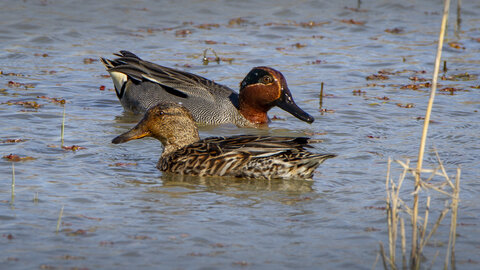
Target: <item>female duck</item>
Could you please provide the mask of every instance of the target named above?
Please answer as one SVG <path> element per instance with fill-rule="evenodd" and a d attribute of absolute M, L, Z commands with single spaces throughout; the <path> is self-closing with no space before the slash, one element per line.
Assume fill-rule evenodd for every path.
<path fill-rule="evenodd" d="M 133 53 L 126 51 L 120 51 L 118 59 L 110 60 L 101 58 L 114 83 L 117 95 L 124 108 L 135 113 L 143 113 L 149 108 L 161 102 L 181 102 L 192 114 L 196 122 L 206 124 L 217 125 L 227 123 L 231 123 L 241 126 L 254 126 L 268 122 L 267 112 L 273 107 L 277 106 L 290 113 L 301 120 L 311 124 L 315 119 L 298 107 L 293 99 L 284 77 L 280 72 L 268 67 L 257 67 L 252 69 L 240 84 L 240 95 L 229 88 L 197 75 L 158 65 L 141 59 Z"/>
<path fill-rule="evenodd" d="M 113 144 L 117 144 L 149 136 L 160 140 L 164 148 L 157 166 L 158 170 L 187 175 L 212 176 L 226 176 L 256 178 L 311 178 L 316 168 L 326 159 L 335 157 L 335 154 L 316 154 L 308 152 L 303 148 L 310 147 L 310 139 L 303 137 L 282 137 L 241 135 L 229 137 L 211 137 L 200 140 L 197 127 L 190 112 L 183 106 L 173 103 L 160 103 L 147 111 L 144 117 L 134 128 L 112 140 Z"/>

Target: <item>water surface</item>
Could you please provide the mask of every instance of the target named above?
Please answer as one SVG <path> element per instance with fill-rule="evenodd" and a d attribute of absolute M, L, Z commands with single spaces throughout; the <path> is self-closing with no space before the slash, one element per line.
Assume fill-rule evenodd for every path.
<path fill-rule="evenodd" d="M 11 198 L 12 162 L 0 159 L 1 184 L 0 189 L 0 263 L 4 269 L 68 269 L 72 268 L 101 269 L 227 269 L 372 269 L 378 253 L 378 243 L 387 241 L 384 186 L 388 157 L 415 161 L 428 97 L 428 88 L 408 89 L 407 85 L 425 83 L 412 78 L 431 80 L 443 1 L 365 2 L 358 8 L 357 1 L 262 1 L 203 0 L 199 1 L 3 1 L 0 6 L 2 20 L 0 24 L 0 68 L 4 75 L 0 76 L 0 151 L 2 156 L 13 154 L 36 159 L 15 163 L 15 198 Z M 252 66 L 267 65 L 283 72 L 297 104 L 316 118 L 310 126 L 276 107 L 269 114 L 278 118 L 264 129 L 241 129 L 230 125 L 200 128 L 201 137 L 247 133 L 277 135 L 308 136 L 324 140 L 313 151 L 338 153 L 338 157 L 322 164 L 312 181 L 258 181 L 239 179 L 184 177 L 163 174 L 154 167 L 161 151 L 160 144 L 152 139 L 139 140 L 120 145 L 111 145 L 111 139 L 129 129 L 139 118 L 124 112 L 116 97 L 111 80 L 98 59 L 124 49 L 130 50 L 144 59 L 199 74 L 235 89 Z M 465 0 L 460 31 L 455 31 L 455 16 L 451 15 L 443 57 L 448 69 L 438 88 L 455 87 L 454 92 L 439 92 L 435 100 L 427 147 L 425 167 L 435 166 L 435 148 L 452 175 L 458 165 L 462 168 L 461 196 L 456 251 L 458 269 L 478 268 L 480 206 L 478 177 L 480 173 L 478 69 L 480 62 L 480 3 Z M 60 149 L 60 140 L 63 106 L 44 97 L 66 99 L 65 145 L 86 148 L 75 151 Z M 203 50 L 213 48 L 224 61 L 202 65 Z M 435 245 L 445 245 L 449 228 L 446 220 L 434 240 Z M 444 197 L 430 191 L 434 210 L 441 207 Z M 383 72 L 389 79 L 369 81 L 366 77 Z M 319 91 L 323 81 L 326 95 L 320 108 Z M 429 264 L 436 249 L 429 246 L 426 256 Z M 404 194 L 408 202 L 412 184 L 407 181 Z M 37 102 L 40 108 L 27 108 L 21 102 Z M 64 208 L 59 232 L 55 234 L 59 213 Z M 441 267 L 443 259 L 437 259 L 434 268 Z M 13 143 L 6 139 L 21 139 L 26 141 Z M 458 46 L 450 46 L 448 42 L 459 42 Z"/>

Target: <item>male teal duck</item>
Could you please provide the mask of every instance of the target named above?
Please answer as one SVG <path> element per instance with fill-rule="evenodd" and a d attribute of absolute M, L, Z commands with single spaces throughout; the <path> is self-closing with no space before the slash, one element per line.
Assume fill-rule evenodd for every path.
<path fill-rule="evenodd" d="M 227 123 L 232 123 L 241 126 L 254 127 L 260 124 L 264 124 L 269 121 L 267 113 L 272 107 L 277 106 L 290 113 L 302 121 L 312 123 L 314 118 L 297 106 L 293 99 L 284 77 L 280 72 L 268 67 L 255 67 L 247 75 L 240 84 L 240 94 L 227 87 L 216 83 L 203 77 L 190 73 L 158 65 L 141 59 L 133 53 L 126 51 L 120 51 L 117 59 L 112 60 L 100 58 L 110 75 L 114 84 L 117 96 L 125 110 L 137 113 L 145 113 L 147 109 L 161 102 L 181 102 L 192 114 L 196 122 L 209 125 L 217 125 Z"/>
<path fill-rule="evenodd" d="M 186 175 L 211 176 L 226 176 L 250 178 L 302 178 L 307 179 L 312 178 L 315 169 L 328 158 L 334 158 L 336 154 L 315 154 L 305 150 L 314 140 L 304 137 L 280 137 L 268 136 L 240 135 L 229 137 L 211 137 L 200 140 L 196 124 L 191 113 L 182 105 L 174 103 L 160 103 L 147 111 L 143 118 L 137 125 L 127 132 L 113 139 L 112 143 L 117 144 L 149 136 L 158 139 L 165 147 L 156 167 L 162 171 Z"/>

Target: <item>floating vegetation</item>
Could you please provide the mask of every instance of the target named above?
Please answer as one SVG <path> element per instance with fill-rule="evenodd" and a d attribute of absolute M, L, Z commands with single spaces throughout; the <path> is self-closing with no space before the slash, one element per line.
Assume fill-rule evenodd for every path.
<path fill-rule="evenodd" d="M 386 29 L 385 32 L 393 34 L 399 34 L 404 33 L 404 30 L 402 28 L 398 28 L 396 27 L 392 29 Z"/>
<path fill-rule="evenodd" d="M 48 57 L 50 56 L 46 53 L 35 53 L 34 56 L 39 57 Z"/>
<path fill-rule="evenodd" d="M 427 83 L 413 84 L 409 84 L 401 86 L 400 89 L 405 89 L 418 90 L 422 88 L 429 88 L 431 87 L 431 83 L 429 82 L 425 82 Z"/>
<path fill-rule="evenodd" d="M 438 92 L 442 92 L 444 94 L 448 94 L 453 95 L 457 92 L 467 92 L 468 90 L 461 89 L 453 87 L 446 87 L 438 90 L 440 91 Z"/>
<path fill-rule="evenodd" d="M 229 20 L 228 25 L 228 26 L 232 27 L 233 26 L 244 25 L 249 22 L 247 20 L 240 17 L 238 18 L 234 18 Z"/>
<path fill-rule="evenodd" d="M 352 93 L 355 97 L 356 96 L 366 95 L 367 92 L 365 91 L 363 91 L 359 89 L 357 90 L 353 90 Z"/>
<path fill-rule="evenodd" d="M 396 103 L 397 106 L 403 108 L 413 108 L 414 106 L 414 104 L 412 103 L 405 103 L 407 104 L 400 103 Z"/>
<path fill-rule="evenodd" d="M 70 151 L 75 151 L 85 149 L 87 148 L 76 145 L 73 145 L 71 146 L 61 146 L 62 149 Z"/>
<path fill-rule="evenodd" d="M 20 162 L 24 161 L 35 160 L 36 158 L 28 156 L 24 157 L 19 156 L 19 155 L 14 154 L 11 154 L 3 156 L 3 158 L 13 162 Z"/>
<path fill-rule="evenodd" d="M 61 104 L 65 104 L 66 103 L 65 99 L 57 98 L 53 98 L 45 96 L 37 96 L 37 98 L 44 99 L 49 101 L 53 103 Z"/>
<path fill-rule="evenodd" d="M 383 74 L 373 74 L 368 76 L 367 75 L 366 80 L 385 80 L 389 79 L 389 77 Z"/>
<path fill-rule="evenodd" d="M 98 61 L 98 59 L 90 58 L 84 58 L 83 61 L 84 64 L 91 64 Z"/>
<path fill-rule="evenodd" d="M 175 31 L 175 36 L 180 37 L 186 37 L 188 35 L 192 34 L 192 31 L 188 29 L 181 29 L 183 30 L 179 30 Z"/>
<path fill-rule="evenodd" d="M 123 167 L 132 166 L 136 166 L 139 164 L 135 162 L 127 163 L 129 162 L 119 162 L 109 165 L 111 167 Z"/>
<path fill-rule="evenodd" d="M 220 26 L 220 24 L 214 23 L 207 23 L 203 24 L 195 25 L 194 27 L 201 29 L 205 29 L 210 30 L 213 28 L 219 28 Z"/>
<path fill-rule="evenodd" d="M 365 25 L 366 22 L 362 21 L 357 21 L 353 19 L 344 19 L 340 21 L 343 23 L 355 25 Z"/>
<path fill-rule="evenodd" d="M 0 143 L 17 143 L 24 142 L 27 140 L 25 139 L 3 139 L 5 140 L 1 140 Z"/>
<path fill-rule="evenodd" d="M 456 49 L 461 49 L 465 50 L 465 48 L 463 44 L 459 42 L 449 42 L 448 45 L 453 48 Z"/>
<path fill-rule="evenodd" d="M 11 72 L 7 73 L 0 70 L 0 75 L 9 76 L 24 77 L 24 75 L 19 73 L 15 73 Z"/>
<path fill-rule="evenodd" d="M 308 45 L 302 44 L 297 42 L 297 43 L 290 45 L 293 47 L 297 48 L 298 49 L 306 47 Z"/>
<path fill-rule="evenodd" d="M 476 80 L 478 77 L 479 76 L 474 74 L 470 74 L 467 72 L 463 73 L 457 74 L 446 76 L 447 75 L 442 75 L 441 79 L 443 80 L 458 81 L 467 81 Z"/>
<path fill-rule="evenodd" d="M 25 107 L 23 108 L 37 109 L 43 106 L 44 105 L 39 104 L 35 101 L 8 101 L 0 104 L 13 105 L 19 105 Z"/>
<path fill-rule="evenodd" d="M 34 84 L 27 84 L 13 81 L 9 81 L 7 84 L 8 87 L 23 88 L 27 89 L 29 88 L 33 88 L 35 87 Z"/>

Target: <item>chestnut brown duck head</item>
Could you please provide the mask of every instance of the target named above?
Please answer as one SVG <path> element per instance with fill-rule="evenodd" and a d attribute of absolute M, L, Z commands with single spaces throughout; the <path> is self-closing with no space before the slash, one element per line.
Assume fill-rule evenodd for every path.
<path fill-rule="evenodd" d="M 191 73 L 159 65 L 143 60 L 131 52 L 121 51 L 116 55 L 120 57 L 112 60 L 101 58 L 102 63 L 110 74 L 118 97 L 125 110 L 143 114 L 150 108 L 161 102 L 167 102 L 182 103 L 192 114 L 194 120 L 198 123 L 213 125 L 232 123 L 238 126 L 244 126 L 255 127 L 259 125 L 268 123 L 267 112 L 273 107 L 277 106 L 288 112 L 299 119 L 308 123 L 312 123 L 314 118 L 297 106 L 287 85 L 285 77 L 278 71 L 269 67 L 255 67 L 247 75 L 240 84 L 240 94 L 227 87 L 205 78 Z"/>

